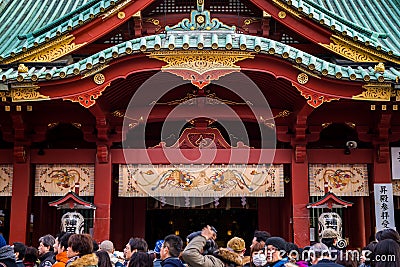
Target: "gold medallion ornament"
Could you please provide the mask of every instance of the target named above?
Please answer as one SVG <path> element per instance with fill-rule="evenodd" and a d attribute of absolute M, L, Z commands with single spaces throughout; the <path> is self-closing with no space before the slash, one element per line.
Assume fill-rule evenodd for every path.
<path fill-rule="evenodd" d="M 105 81 L 105 76 L 101 73 L 97 73 L 93 78 L 94 82 L 99 85 L 103 84 Z"/>
<path fill-rule="evenodd" d="M 282 19 L 284 19 L 286 17 L 286 13 L 284 11 L 280 11 L 278 14 L 278 17 Z"/>
<path fill-rule="evenodd" d="M 117 18 L 118 17 L 120 19 L 124 19 L 125 17 L 125 13 L 123 12 L 118 12 Z"/>
<path fill-rule="evenodd" d="M 299 75 L 298 73 L 297 80 L 300 84 L 305 84 L 307 83 L 309 79 L 308 75 L 304 73 L 300 73 Z"/>

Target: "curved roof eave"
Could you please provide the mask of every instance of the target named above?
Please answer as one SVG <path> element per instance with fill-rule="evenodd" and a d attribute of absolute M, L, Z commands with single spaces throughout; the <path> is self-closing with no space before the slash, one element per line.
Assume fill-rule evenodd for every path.
<path fill-rule="evenodd" d="M 68 34 L 92 22 L 101 16 L 107 17 L 136 1 L 130 0 L 102 0 L 98 1 L 92 0 L 77 0 L 79 1 L 68 0 L 64 1 L 60 4 L 56 5 L 58 1 L 46 0 L 39 5 L 41 1 L 29 0 L 24 2 L 24 5 L 20 5 L 18 1 L 11 1 L 10 5 L 7 10 L 0 14 L 0 24 L 0 42 L 0 62 L 22 54 L 35 48 L 50 42 L 61 36 Z M 17 23 L 6 22 L 11 19 L 17 20 Z M 15 10 L 15 13 L 9 13 L 10 10 Z"/>
<path fill-rule="evenodd" d="M 181 50 L 194 49 L 199 50 L 201 46 L 203 50 L 231 50 L 254 52 L 278 57 L 310 72 L 330 78 L 343 80 L 360 81 L 394 82 L 399 79 L 400 71 L 392 67 L 382 72 L 376 72 L 373 67 L 365 68 L 360 67 L 356 68 L 342 66 L 328 62 L 290 46 L 270 39 L 259 37 L 241 34 L 212 31 L 172 31 L 166 34 L 161 34 L 138 38 L 115 45 L 73 64 L 60 68 L 55 67 L 49 68 L 43 67 L 39 69 L 33 67 L 23 74 L 16 69 L 5 69 L 0 72 L 0 76 L 3 82 L 9 83 L 20 82 L 31 82 L 63 79 L 77 76 L 101 67 L 115 59 L 127 56 L 137 53 L 150 52 L 158 50 Z"/>
<path fill-rule="evenodd" d="M 363 1 L 362 7 L 355 1 L 332 1 L 310 0 L 272 0 L 275 2 L 280 1 L 292 7 L 303 14 L 310 19 L 328 28 L 334 32 L 351 38 L 355 41 L 374 48 L 379 51 L 387 52 L 389 55 L 400 56 L 400 30 L 392 27 L 400 23 L 400 13 L 395 10 L 391 11 L 386 7 L 395 6 L 392 0 L 382 0 L 380 6 L 384 7 L 375 6 L 377 1 L 369 0 Z"/>

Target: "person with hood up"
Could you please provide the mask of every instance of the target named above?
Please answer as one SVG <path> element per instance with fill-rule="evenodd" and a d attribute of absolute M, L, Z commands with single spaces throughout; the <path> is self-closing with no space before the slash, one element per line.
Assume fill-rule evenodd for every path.
<path fill-rule="evenodd" d="M 183 243 L 182 239 L 178 236 L 174 235 L 167 235 L 169 236 L 165 237 L 164 241 L 160 250 L 160 255 L 162 262 L 161 261 L 161 266 L 166 267 L 184 267 L 184 266 L 180 259 L 178 258 L 183 247 Z"/>
<path fill-rule="evenodd" d="M 243 239 L 238 237 L 235 237 L 228 241 L 227 248 L 220 248 L 214 252 L 214 255 L 203 255 L 202 253 L 207 240 L 213 238 L 214 234 L 212 228 L 209 226 L 203 228 L 200 235 L 193 238 L 189 243 L 185 249 L 182 255 L 183 259 L 189 266 L 194 267 L 220 267 L 243 266 L 243 257 L 245 250 L 245 243 Z"/>
<path fill-rule="evenodd" d="M 0 236 L 0 267 L 17 267 L 16 262 L 14 251 L 12 247 L 8 245 L 7 244 L 3 236 L 1 234 Z"/>

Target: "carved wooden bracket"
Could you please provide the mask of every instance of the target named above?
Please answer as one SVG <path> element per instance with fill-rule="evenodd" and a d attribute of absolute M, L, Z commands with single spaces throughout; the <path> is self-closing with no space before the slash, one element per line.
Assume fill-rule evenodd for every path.
<path fill-rule="evenodd" d="M 27 158 L 27 155 L 25 147 L 22 145 L 15 145 L 14 148 L 13 154 L 14 158 L 17 163 L 25 163 Z"/>
<path fill-rule="evenodd" d="M 77 95 L 65 97 L 64 96 L 63 100 L 68 100 L 73 102 L 77 102 L 86 108 L 88 108 L 92 106 L 96 103 L 96 99 L 101 96 L 103 91 L 110 85 L 110 83 L 103 87 L 98 87 L 97 89 L 87 92 L 80 94 L 82 95 Z"/>
<path fill-rule="evenodd" d="M 341 99 L 338 97 L 334 97 L 310 90 L 303 86 L 297 85 L 292 83 L 306 100 L 309 105 L 315 108 L 319 107 L 321 105 L 325 102 L 329 102 L 333 100 L 337 100 Z"/>
<path fill-rule="evenodd" d="M 305 162 L 306 158 L 306 146 L 304 145 L 296 145 L 295 150 L 295 159 L 296 163 L 301 163 Z"/>
<path fill-rule="evenodd" d="M 386 163 L 389 159 L 390 152 L 389 150 L 389 146 L 387 145 L 379 145 L 377 149 L 377 162 L 382 163 Z"/>
<path fill-rule="evenodd" d="M 103 141 L 108 140 L 108 128 L 109 128 L 105 117 L 99 117 L 97 118 L 96 119 L 97 137 L 98 139 Z"/>
<path fill-rule="evenodd" d="M 107 163 L 109 159 L 109 149 L 107 145 L 101 144 L 103 145 L 97 145 L 97 154 L 96 154 L 98 162 L 101 163 Z"/>

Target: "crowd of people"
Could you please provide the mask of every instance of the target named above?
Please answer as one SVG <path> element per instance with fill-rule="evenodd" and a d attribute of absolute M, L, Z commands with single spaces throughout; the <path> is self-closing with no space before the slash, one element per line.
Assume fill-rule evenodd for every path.
<path fill-rule="evenodd" d="M 55 237 L 48 235 L 39 238 L 39 248 L 29 247 L 19 241 L 7 246 L 5 239 L 0 234 L 0 267 L 121 267 L 235 267 L 239 266 L 246 267 L 395 267 L 400 267 L 400 235 L 395 229 L 387 229 L 377 232 L 376 239 L 360 251 L 340 249 L 337 247 L 338 235 L 333 229 L 326 229 L 322 232 L 320 242 L 300 249 L 295 243 L 286 242 L 282 237 L 272 236 L 267 231 L 255 231 L 250 247 L 250 254 L 245 256 L 246 248 L 245 241 L 239 237 L 234 237 L 227 242 L 226 247 L 218 247 L 216 242 L 217 236 L 217 230 L 211 226 L 206 226 L 202 230 L 188 235 L 186 247 L 183 241 L 179 236 L 171 234 L 156 242 L 154 250 L 149 250 L 147 242 L 141 237 L 130 238 L 124 249 L 123 253 L 116 252 L 113 243 L 109 240 L 105 240 L 98 244 L 87 234 L 75 234 L 62 232 Z"/>

